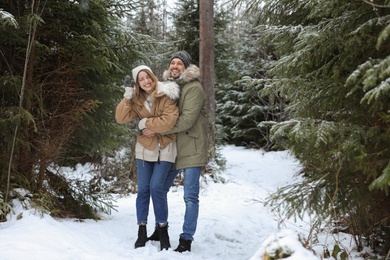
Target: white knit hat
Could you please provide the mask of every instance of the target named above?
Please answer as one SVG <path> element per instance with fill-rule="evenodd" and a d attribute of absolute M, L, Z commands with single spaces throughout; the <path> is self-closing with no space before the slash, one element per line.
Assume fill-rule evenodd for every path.
<path fill-rule="evenodd" d="M 136 67 L 132 70 L 132 74 L 134 82 L 137 82 L 137 78 L 138 74 L 141 70 L 147 70 L 151 73 L 153 74 L 152 70 L 147 66 L 145 65 L 141 65 Z"/>

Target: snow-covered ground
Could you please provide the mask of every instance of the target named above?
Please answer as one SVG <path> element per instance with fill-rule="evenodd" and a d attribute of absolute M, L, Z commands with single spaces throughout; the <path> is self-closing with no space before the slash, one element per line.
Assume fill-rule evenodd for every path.
<path fill-rule="evenodd" d="M 209 179 L 203 179 L 200 197 L 200 212 L 197 229 L 191 252 L 179 253 L 172 251 L 177 245 L 183 221 L 184 205 L 182 187 L 173 187 L 168 195 L 169 203 L 169 232 L 172 248 L 167 251 L 160 251 L 159 242 L 149 241 L 145 247 L 134 249 L 134 243 L 137 237 L 135 202 L 136 194 L 117 199 L 117 211 L 113 211 L 111 215 L 103 215 L 100 221 L 88 220 L 81 222 L 74 219 L 54 219 L 48 215 L 42 216 L 34 210 L 25 211 L 21 207 L 17 208 L 9 221 L 0 224 L 0 260 L 49 259 L 89 260 L 108 259 L 112 260 L 121 259 L 225 259 L 233 260 L 252 259 L 261 259 L 263 253 L 279 246 L 289 248 L 293 253 L 289 260 L 299 260 L 320 259 L 307 250 L 298 242 L 297 233 L 307 234 L 311 228 L 307 221 L 283 223 L 283 231 L 278 228 L 278 219 L 261 203 L 269 193 L 286 184 L 298 180 L 294 175 L 299 168 L 299 163 L 285 151 L 281 152 L 268 152 L 232 146 L 223 146 L 221 152 L 227 162 L 225 171 L 220 175 L 227 181 L 215 183 Z M 154 217 L 151 205 L 148 226 L 148 235 L 152 234 L 154 227 Z M 346 250 L 353 250 L 353 243 L 350 243 L 349 237 L 345 234 Z"/>

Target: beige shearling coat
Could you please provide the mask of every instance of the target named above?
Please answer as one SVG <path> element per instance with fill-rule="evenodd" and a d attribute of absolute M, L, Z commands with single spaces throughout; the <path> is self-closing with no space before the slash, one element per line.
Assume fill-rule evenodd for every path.
<path fill-rule="evenodd" d="M 139 119 L 147 118 L 146 123 L 147 128 L 157 133 L 154 137 L 150 137 L 140 134 L 137 137 L 136 152 L 136 158 L 151 161 L 161 160 L 174 162 L 177 154 L 176 143 L 177 134 L 162 135 L 159 134 L 171 130 L 176 123 L 179 113 L 177 103 L 180 93 L 180 88 L 175 82 L 158 82 L 157 87 L 157 91 L 153 99 L 149 96 L 142 105 L 138 103 L 133 99 L 128 99 L 124 98 L 117 106 L 115 116 L 116 122 L 122 124 L 128 123 L 134 120 Z"/>

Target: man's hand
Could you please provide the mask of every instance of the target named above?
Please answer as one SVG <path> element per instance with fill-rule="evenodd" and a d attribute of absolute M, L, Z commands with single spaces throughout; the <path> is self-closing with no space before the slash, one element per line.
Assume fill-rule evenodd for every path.
<path fill-rule="evenodd" d="M 147 128 L 143 128 L 145 129 L 142 129 L 142 134 L 148 137 L 153 137 L 155 134 L 156 133 L 151 130 Z"/>

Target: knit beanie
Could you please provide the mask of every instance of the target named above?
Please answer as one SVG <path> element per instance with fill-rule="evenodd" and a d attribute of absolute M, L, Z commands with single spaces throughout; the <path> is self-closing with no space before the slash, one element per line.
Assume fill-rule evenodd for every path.
<path fill-rule="evenodd" d="M 137 77 L 140 71 L 143 70 L 147 70 L 151 73 L 153 74 L 152 70 L 147 66 L 145 65 L 141 65 L 136 67 L 132 70 L 132 74 L 134 82 L 137 82 Z"/>
<path fill-rule="evenodd" d="M 175 58 L 179 58 L 184 64 L 186 68 L 190 65 L 192 61 L 191 57 L 189 53 L 183 50 L 177 52 L 172 55 L 170 61 L 171 61 Z"/>

